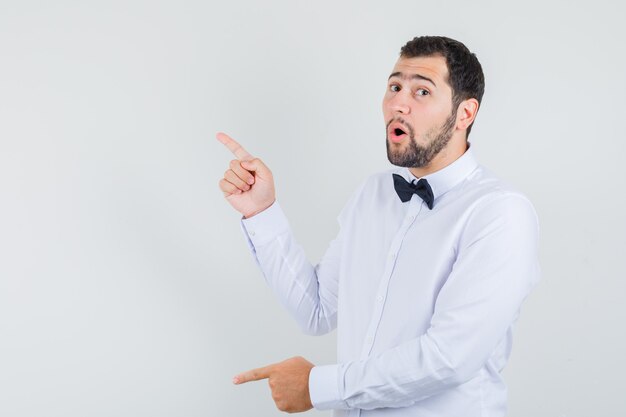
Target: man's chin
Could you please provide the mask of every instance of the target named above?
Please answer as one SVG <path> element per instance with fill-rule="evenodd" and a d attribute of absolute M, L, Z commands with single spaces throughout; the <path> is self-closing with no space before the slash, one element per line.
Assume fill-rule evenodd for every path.
<path fill-rule="evenodd" d="M 414 167 L 414 164 L 410 161 L 396 157 L 393 156 L 388 153 L 387 158 L 388 156 L 388 160 L 392 165 L 400 167 L 406 167 L 410 168 Z"/>
<path fill-rule="evenodd" d="M 387 149 L 387 157 L 389 162 L 393 165 L 401 167 L 411 167 L 410 161 L 403 157 L 403 152 L 397 152 L 392 149 L 397 149 L 400 144 L 392 143 L 388 138 Z"/>

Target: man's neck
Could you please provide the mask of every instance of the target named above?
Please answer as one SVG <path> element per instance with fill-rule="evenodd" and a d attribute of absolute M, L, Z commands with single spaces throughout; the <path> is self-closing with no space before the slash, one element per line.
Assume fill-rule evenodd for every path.
<path fill-rule="evenodd" d="M 468 148 L 467 142 L 464 138 L 463 142 L 459 141 L 455 143 L 451 140 L 448 145 L 437 154 L 429 164 L 423 167 L 413 167 L 409 168 L 410 172 L 417 178 L 419 178 L 438 171 L 451 164 L 464 154 Z"/>

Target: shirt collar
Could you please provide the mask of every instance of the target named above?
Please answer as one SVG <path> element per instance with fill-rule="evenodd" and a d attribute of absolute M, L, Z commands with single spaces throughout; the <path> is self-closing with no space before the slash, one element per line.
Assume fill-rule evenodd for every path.
<path fill-rule="evenodd" d="M 462 155 L 453 162 L 445 167 L 433 173 L 423 176 L 428 182 L 433 192 L 434 198 L 436 199 L 447 192 L 466 178 L 478 165 L 472 149 L 471 144 L 468 143 L 468 148 Z M 416 183 L 419 179 L 412 174 L 408 167 L 403 167 L 400 173 L 407 181 L 412 182 L 414 179 Z"/>

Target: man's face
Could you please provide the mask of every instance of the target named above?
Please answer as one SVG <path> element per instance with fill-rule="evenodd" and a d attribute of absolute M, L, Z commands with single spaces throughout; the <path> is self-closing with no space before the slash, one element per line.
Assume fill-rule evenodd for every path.
<path fill-rule="evenodd" d="M 388 158 L 393 165 L 417 168 L 427 166 L 440 151 L 449 143 L 456 126 L 456 109 L 452 109 L 452 91 L 447 82 L 448 74 L 445 58 L 439 55 L 410 58 L 399 58 L 392 71 L 383 101 L 383 112 L 386 125 L 386 142 Z"/>

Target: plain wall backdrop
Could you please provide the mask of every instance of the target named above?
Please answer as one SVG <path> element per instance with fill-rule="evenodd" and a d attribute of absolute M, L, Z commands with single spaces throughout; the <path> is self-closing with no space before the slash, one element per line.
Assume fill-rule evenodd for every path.
<path fill-rule="evenodd" d="M 302 335 L 266 285 L 247 248 L 236 213 L 224 199 L 217 185 L 233 155 L 214 138 L 217 131 L 226 131 L 270 166 L 276 179 L 277 196 L 311 262 L 317 262 L 337 230 L 336 216 L 357 184 L 369 174 L 388 167 L 381 104 L 387 78 L 404 43 L 417 35 L 444 35 L 460 40 L 479 56 L 486 76 L 486 93 L 470 137 L 480 162 L 524 191 L 535 204 L 540 218 L 543 280 L 525 303 L 516 326 L 513 354 L 504 374 L 509 386 L 510 417 L 626 416 L 625 374 L 626 270 L 624 136 L 626 84 L 624 4 L 614 1 L 440 1 L 314 1 L 72 1 L 42 2 L 0 0 L 0 416 L 278 416 L 266 381 L 234 387 L 230 378 L 240 372 L 301 354 L 316 364 L 335 363 L 335 335 L 316 338 Z M 308 415 L 331 415 L 313 410 Z"/>

